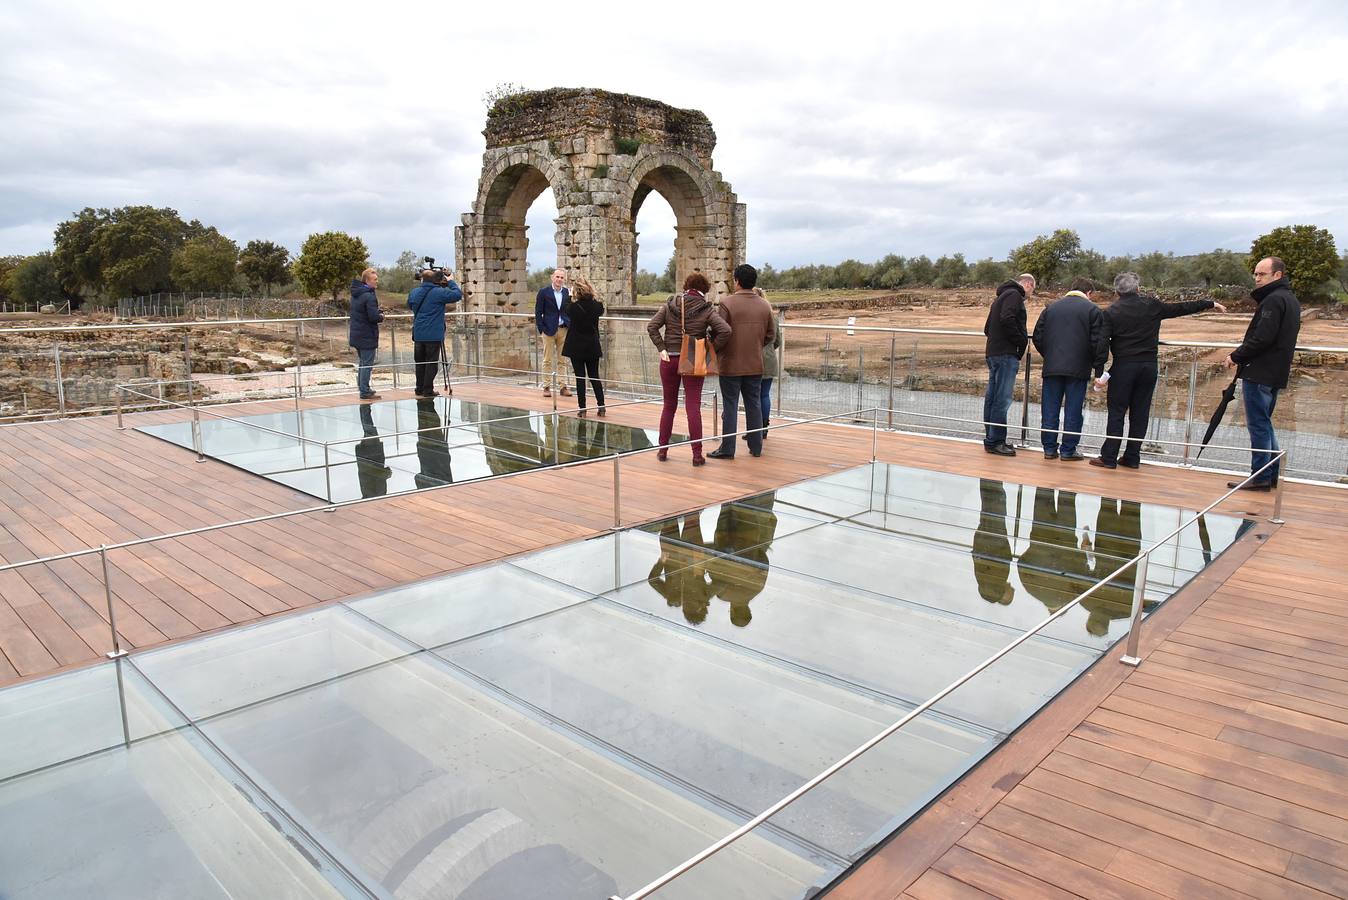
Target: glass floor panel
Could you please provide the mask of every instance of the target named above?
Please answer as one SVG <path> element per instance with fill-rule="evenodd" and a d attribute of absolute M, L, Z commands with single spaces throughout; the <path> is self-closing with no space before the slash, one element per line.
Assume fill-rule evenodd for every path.
<path fill-rule="evenodd" d="M 1182 520 L 1178 509 L 883 465 L 869 465 L 644 526 L 147 651 L 117 661 L 0 690 L 0 897 L 244 896 L 595 900 L 632 891 L 721 837 L 995 653 Z M 750 835 L 659 891 L 660 898 L 745 897 L 794 900 L 810 896 L 937 796 L 1085 670 L 1121 635 L 1132 587 L 1125 580 L 1035 636 Z M 1237 538 L 1250 522 L 1210 515 L 1155 555 L 1145 596 L 1159 604 Z"/>
<path fill-rule="evenodd" d="M 312 408 L 225 419 L 205 415 L 199 420 L 203 454 L 334 503 L 413 490 L 654 447 L 659 437 L 654 431 L 603 421 L 443 397 Z M 138 430 L 186 448 L 194 448 L 191 421 L 139 426 Z"/>

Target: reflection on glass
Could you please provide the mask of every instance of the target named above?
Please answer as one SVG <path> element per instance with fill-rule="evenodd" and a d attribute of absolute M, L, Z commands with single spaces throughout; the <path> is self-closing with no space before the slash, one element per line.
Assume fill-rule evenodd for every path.
<path fill-rule="evenodd" d="M 651 569 L 647 582 L 658 593 L 664 597 L 669 607 L 681 609 L 686 620 L 695 626 L 706 620 L 710 599 L 715 595 L 705 563 L 707 559 L 699 517 L 691 515 L 666 520 L 660 524 L 659 541 L 660 555 Z"/>
<path fill-rule="evenodd" d="M 1136 501 L 1104 498 L 1096 522 L 1095 556 L 1091 561 L 1090 577 L 1096 581 L 1111 574 L 1124 562 L 1139 554 L 1142 548 L 1142 522 L 1141 504 Z M 1091 635 L 1107 634 L 1110 620 L 1127 618 L 1131 614 L 1132 595 L 1136 581 L 1136 567 L 1130 567 L 1081 603 L 1090 614 L 1086 626 Z"/>
<path fill-rule="evenodd" d="M 393 473 L 386 463 L 385 451 L 383 443 L 374 424 L 370 404 L 359 405 L 359 414 L 364 438 L 355 444 L 354 451 L 357 461 L 357 473 L 361 497 L 365 498 L 386 495 L 388 491 L 388 482 Z"/>
<path fill-rule="evenodd" d="M 1003 481 L 980 478 L 980 518 L 979 525 L 973 536 L 971 550 L 974 571 L 980 596 L 987 602 L 1004 605 L 1011 603 L 1015 593 L 1010 581 L 1012 550 L 1007 531 L 1006 495 Z"/>
<path fill-rule="evenodd" d="M 740 548 L 737 554 L 739 558 L 755 564 L 752 568 L 737 567 L 736 577 L 730 577 L 726 567 L 714 560 L 709 563 L 712 587 L 718 597 L 730 605 L 729 619 L 737 627 L 746 627 L 752 619 L 749 603 L 761 593 L 768 577 L 770 547 L 777 530 L 777 517 L 773 512 L 776 492 L 768 492 L 735 504 L 723 504 L 717 522 L 713 548 L 720 553 L 729 554 Z"/>
<path fill-rule="evenodd" d="M 416 440 L 416 450 L 420 470 L 414 477 L 416 488 L 424 488 L 453 482 L 447 425 L 447 421 L 442 423 L 434 398 L 423 398 L 417 401 L 417 412 L 418 432 Z"/>

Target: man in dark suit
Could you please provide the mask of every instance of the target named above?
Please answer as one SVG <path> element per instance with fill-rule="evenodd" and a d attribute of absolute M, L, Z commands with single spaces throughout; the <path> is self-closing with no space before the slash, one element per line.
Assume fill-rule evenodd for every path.
<path fill-rule="evenodd" d="M 551 397 L 551 385 L 559 365 L 569 323 L 569 319 L 563 310 L 570 299 L 570 291 L 564 286 L 566 275 L 561 268 L 553 272 L 550 285 L 540 289 L 536 296 L 535 315 L 536 324 L 544 350 L 543 379 L 544 383 L 543 392 L 545 397 Z M 571 396 L 563 374 L 560 379 L 562 396 Z"/>

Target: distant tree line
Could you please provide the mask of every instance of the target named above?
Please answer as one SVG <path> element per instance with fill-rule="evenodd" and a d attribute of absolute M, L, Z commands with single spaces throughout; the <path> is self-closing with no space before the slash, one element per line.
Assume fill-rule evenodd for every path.
<path fill-rule="evenodd" d="M 28 256 L 0 256 L 0 298 L 38 304 L 104 300 L 163 292 L 220 292 L 249 290 L 270 296 L 273 289 L 315 297 L 330 296 L 334 301 L 369 263 L 369 250 L 360 238 L 338 231 L 310 234 L 293 260 L 286 247 L 267 240 L 251 240 L 242 247 L 214 227 L 193 219 L 187 222 L 172 208 L 129 206 L 111 210 L 85 208 L 57 226 L 52 250 Z M 1187 257 L 1156 251 L 1138 256 L 1110 256 L 1082 247 L 1079 234 L 1066 228 L 1042 235 L 1010 251 L 1006 259 L 984 258 L 970 263 L 959 253 L 940 257 L 889 255 L 870 263 L 854 259 L 778 269 L 767 263 L 761 267 L 759 283 L 765 290 L 896 289 L 919 286 L 943 288 L 993 286 L 1021 272 L 1032 272 L 1045 287 L 1060 286 L 1081 275 L 1107 287 L 1120 271 L 1136 271 L 1148 288 L 1250 289 L 1253 285 L 1250 272 L 1259 258 L 1272 255 L 1285 259 L 1296 291 L 1306 299 L 1331 298 L 1348 299 L 1348 252 L 1340 257 L 1330 232 L 1312 225 L 1280 226 L 1255 240 L 1247 254 L 1221 248 Z M 394 265 L 379 268 L 381 290 L 403 294 L 412 288 L 422 257 L 405 250 Z M 641 270 L 634 275 L 637 295 L 673 292 L 676 288 L 673 256 L 661 274 Z M 528 286 L 534 291 L 548 283 L 551 266 L 528 272 Z"/>

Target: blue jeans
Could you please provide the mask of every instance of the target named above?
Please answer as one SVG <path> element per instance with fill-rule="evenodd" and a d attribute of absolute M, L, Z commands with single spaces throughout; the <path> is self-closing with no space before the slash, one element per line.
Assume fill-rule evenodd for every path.
<path fill-rule="evenodd" d="M 743 395 L 745 408 L 745 430 L 752 433 L 744 435 L 751 452 L 761 452 L 762 438 L 761 375 L 731 376 L 721 375 L 719 381 L 723 405 L 722 416 L 722 437 L 719 452 L 733 457 L 738 439 L 732 434 L 738 430 L 737 425 L 740 396 Z"/>
<path fill-rule="evenodd" d="M 377 350 L 377 348 L 356 348 L 358 357 L 357 387 L 361 397 L 366 397 L 373 393 L 370 383 L 372 368 Z"/>
<path fill-rule="evenodd" d="M 1013 396 L 1015 381 L 1019 366 L 1019 358 L 1008 354 L 990 357 L 986 360 L 989 371 L 989 379 L 985 395 L 983 417 L 985 424 L 985 447 L 992 447 L 1005 443 L 1007 435 L 1006 418 Z"/>
<path fill-rule="evenodd" d="M 1062 426 L 1065 432 L 1061 441 L 1061 453 L 1068 456 L 1076 453 L 1083 425 L 1083 408 L 1088 379 L 1080 379 L 1063 376 L 1044 376 L 1042 380 L 1041 409 L 1041 442 L 1045 452 L 1057 452 L 1059 448 L 1059 425 L 1060 409 L 1065 405 Z"/>
<path fill-rule="evenodd" d="M 1242 393 L 1247 427 L 1253 452 L 1251 456 L 1251 472 L 1256 472 L 1269 463 L 1274 453 L 1280 449 L 1272 423 L 1272 415 L 1276 405 L 1279 389 L 1242 379 Z M 1260 484 L 1276 483 L 1279 475 L 1280 463 L 1276 462 L 1253 481 Z"/>

